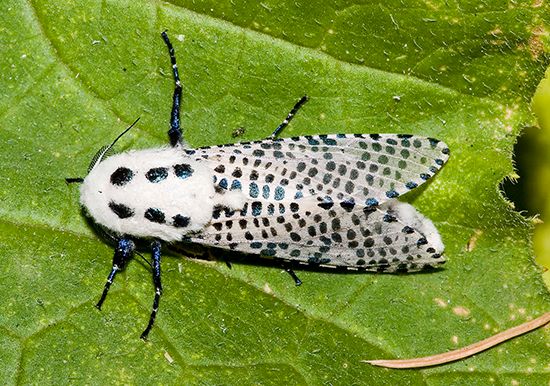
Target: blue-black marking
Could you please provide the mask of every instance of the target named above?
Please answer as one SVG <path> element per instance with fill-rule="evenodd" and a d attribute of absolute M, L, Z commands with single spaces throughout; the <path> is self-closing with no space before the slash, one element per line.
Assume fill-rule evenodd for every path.
<path fill-rule="evenodd" d="M 262 189 L 262 196 L 264 199 L 268 199 L 270 194 L 270 189 L 269 185 L 264 185 Z"/>
<path fill-rule="evenodd" d="M 388 222 L 393 222 L 397 221 L 397 218 L 394 216 L 388 213 L 386 213 L 383 218 L 383 221 Z"/>
<path fill-rule="evenodd" d="M 242 177 L 242 170 L 238 167 L 236 168 L 235 169 L 232 174 L 233 177 L 238 178 Z"/>
<path fill-rule="evenodd" d="M 440 141 L 436 139 L 432 138 L 428 138 L 429 141 L 431 146 L 434 147 L 438 146 L 437 145 Z"/>
<path fill-rule="evenodd" d="M 190 218 L 186 216 L 180 215 L 182 214 L 178 214 L 172 217 L 174 227 L 186 227 L 188 226 L 190 222 Z"/>
<path fill-rule="evenodd" d="M 228 186 L 228 183 L 226 178 L 222 178 L 219 182 L 218 184 L 220 188 L 227 190 Z"/>
<path fill-rule="evenodd" d="M 259 194 L 259 190 L 258 186 L 255 182 L 251 182 L 249 186 L 249 193 L 250 197 L 255 198 L 257 198 Z"/>
<path fill-rule="evenodd" d="M 326 145 L 333 146 L 337 144 L 336 140 L 332 139 L 333 138 L 328 138 L 327 135 L 320 135 L 319 137 L 323 142 Z"/>
<path fill-rule="evenodd" d="M 414 229 L 412 227 L 408 226 L 404 226 L 402 229 L 402 231 L 403 233 L 410 234 L 414 233 Z"/>
<path fill-rule="evenodd" d="M 331 197 L 327 196 L 322 199 L 322 201 L 317 205 L 323 209 L 327 210 L 331 208 L 334 204 L 334 203 Z"/>
<path fill-rule="evenodd" d="M 374 198 L 369 198 L 365 201 L 365 205 L 368 207 L 374 207 L 379 205 L 379 202 Z"/>
<path fill-rule="evenodd" d="M 111 184 L 119 186 L 122 186 L 126 184 L 131 181 L 134 175 L 134 173 L 129 169 L 124 167 L 120 167 L 117 169 L 111 174 L 110 179 Z"/>
<path fill-rule="evenodd" d="M 363 243 L 364 247 L 370 248 L 370 247 L 374 246 L 374 239 L 370 237 L 368 237 L 368 239 L 367 237 Z"/>
<path fill-rule="evenodd" d="M 166 179 L 168 176 L 168 169 L 164 167 L 160 167 L 158 168 L 153 168 L 148 171 L 145 175 L 147 179 L 148 180 L 153 183 L 157 183 L 161 181 Z"/>
<path fill-rule="evenodd" d="M 131 217 L 134 215 L 134 211 L 130 208 L 123 204 L 116 203 L 112 201 L 108 203 L 109 207 L 119 218 L 123 219 Z"/>
<path fill-rule="evenodd" d="M 340 206 L 347 211 L 351 211 L 354 207 L 355 206 L 355 202 L 353 198 L 350 198 L 345 200 L 340 203 Z"/>
<path fill-rule="evenodd" d="M 231 190 L 240 190 L 242 189 L 242 185 L 240 181 L 238 180 L 233 180 L 231 184 Z"/>
<path fill-rule="evenodd" d="M 148 208 L 145 213 L 144 216 L 149 221 L 161 224 L 165 223 L 165 215 L 160 209 L 156 208 Z"/>
<path fill-rule="evenodd" d="M 174 172 L 177 177 L 183 179 L 189 178 L 193 173 L 194 171 L 192 167 L 188 164 L 178 164 L 173 166 Z"/>
<path fill-rule="evenodd" d="M 213 210 L 212 215 L 213 219 L 218 219 L 220 217 L 221 213 L 221 208 L 219 207 L 215 207 Z"/>
<path fill-rule="evenodd" d="M 318 145 L 319 145 L 319 141 L 315 139 L 311 136 L 306 136 L 304 137 L 308 140 L 308 144 L 313 146 Z"/>
<path fill-rule="evenodd" d="M 270 257 L 275 256 L 276 252 L 274 249 L 265 249 L 261 251 L 260 254 L 262 256 Z"/>
<path fill-rule="evenodd" d="M 299 234 L 294 232 L 291 232 L 289 235 L 292 241 L 297 242 L 301 241 L 301 238 Z"/>
<path fill-rule="evenodd" d="M 422 245 L 424 245 L 428 243 L 427 239 L 423 237 L 419 239 L 418 238 L 417 245 L 419 248 Z"/>
<path fill-rule="evenodd" d="M 283 199 L 285 195 L 285 191 L 283 187 L 279 186 L 278 185 L 275 189 L 274 194 L 274 199 L 278 201 Z"/>
<path fill-rule="evenodd" d="M 254 201 L 256 202 L 252 202 L 251 207 L 251 212 L 253 216 L 258 216 L 261 214 L 262 208 L 262 203 L 258 201 Z"/>

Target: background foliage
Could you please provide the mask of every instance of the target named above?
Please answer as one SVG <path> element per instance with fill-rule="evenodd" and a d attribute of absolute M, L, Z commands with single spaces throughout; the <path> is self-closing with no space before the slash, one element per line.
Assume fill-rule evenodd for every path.
<path fill-rule="evenodd" d="M 532 222 L 515 212 L 499 193 L 498 183 L 512 174 L 512 148 L 523 125 L 535 123 L 528 103 L 548 64 L 548 6 L 545 2 L 473 1 L 354 2 L 344 1 L 180 1 L 166 2 L 6 0 L 0 3 L 0 134 L 3 146 L 0 156 L 0 244 L 3 311 L 0 316 L 0 378 L 9 383 L 158 383 L 417 384 L 542 384 L 548 382 L 548 330 L 539 330 L 467 360 L 446 366 L 415 371 L 385 370 L 360 363 L 361 359 L 425 356 L 465 345 L 547 312 L 550 298 L 540 278 L 541 269 L 533 263 L 531 245 Z M 344 132 L 361 133 L 392 132 L 432 136 L 444 140 L 452 150 L 450 162 L 427 187 L 407 198 L 437 224 L 447 247 L 448 263 L 442 272 L 411 275 L 344 274 L 304 271 L 299 273 L 304 283 L 299 289 L 280 268 L 245 264 L 201 263 L 172 253 L 163 262 L 164 295 L 157 323 L 146 344 L 138 338 L 148 319 L 153 290 L 148 267 L 136 258 L 118 278 L 101 313 L 94 308 L 111 263 L 112 248 L 100 239 L 79 211 L 77 186 L 65 186 L 64 176 L 83 176 L 93 153 L 102 145 L 109 142 L 138 116 L 141 123 L 121 141 L 120 150 L 164 145 L 173 84 L 167 54 L 159 33 L 168 28 L 176 48 L 184 81 L 183 125 L 191 146 L 230 142 L 235 128 L 246 128 L 241 140 L 265 138 L 277 125 L 298 97 L 306 93 L 312 98 L 284 135 Z"/>

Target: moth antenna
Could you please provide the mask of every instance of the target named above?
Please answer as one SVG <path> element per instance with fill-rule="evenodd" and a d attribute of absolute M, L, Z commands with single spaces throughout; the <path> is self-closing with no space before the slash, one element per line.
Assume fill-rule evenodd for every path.
<path fill-rule="evenodd" d="M 104 157 L 113 147 L 122 136 L 127 133 L 130 129 L 134 127 L 140 119 L 140 117 L 138 117 L 131 125 L 115 138 L 115 139 L 110 145 L 102 147 L 96 154 L 92 159 L 92 161 L 87 171 L 91 171 L 95 166 L 96 165 L 102 161 Z"/>
<path fill-rule="evenodd" d="M 65 182 L 68 184 L 75 183 L 81 183 L 85 180 L 81 177 L 76 177 L 72 178 L 65 178 Z"/>
<path fill-rule="evenodd" d="M 122 136 L 127 133 L 130 129 L 134 127 L 140 119 L 140 117 L 138 117 L 131 125 L 115 138 L 115 140 L 107 147 L 106 152 L 111 149 Z"/>

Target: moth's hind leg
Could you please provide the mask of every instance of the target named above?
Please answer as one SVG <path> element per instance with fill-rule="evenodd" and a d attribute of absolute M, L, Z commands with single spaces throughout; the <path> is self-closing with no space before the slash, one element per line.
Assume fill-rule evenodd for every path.
<path fill-rule="evenodd" d="M 289 123 L 293 118 L 294 116 L 298 111 L 308 100 L 309 99 L 307 95 L 304 95 L 294 106 L 287 116 L 272 133 L 269 138 L 273 139 L 277 137 L 280 133 Z"/>
<path fill-rule="evenodd" d="M 96 305 L 99 310 L 105 300 L 111 285 L 117 273 L 123 269 L 125 264 L 131 257 L 133 253 L 135 247 L 133 241 L 126 238 L 122 238 L 117 241 L 117 245 L 114 252 L 112 268 L 104 287 L 104 289 L 100 299 Z"/>
<path fill-rule="evenodd" d="M 170 143 L 173 147 L 181 144 L 182 140 L 182 132 L 180 126 L 180 108 L 182 92 L 182 87 L 176 62 L 175 52 L 166 32 L 164 30 L 161 35 L 168 49 L 170 57 L 175 84 L 170 122 L 170 129 L 168 132 Z"/>
<path fill-rule="evenodd" d="M 160 297 L 162 293 L 161 274 L 161 244 L 158 240 L 153 241 L 151 246 L 152 250 L 152 266 L 153 282 L 155 286 L 155 294 L 151 313 L 148 324 L 146 328 L 141 335 L 141 339 L 146 340 L 148 335 L 150 331 L 153 326 L 159 307 Z"/>
<path fill-rule="evenodd" d="M 294 281 L 296 286 L 300 286 L 302 283 L 302 282 L 296 274 L 293 269 L 293 267 L 292 263 L 288 262 L 282 262 L 282 267 L 291 277 Z"/>

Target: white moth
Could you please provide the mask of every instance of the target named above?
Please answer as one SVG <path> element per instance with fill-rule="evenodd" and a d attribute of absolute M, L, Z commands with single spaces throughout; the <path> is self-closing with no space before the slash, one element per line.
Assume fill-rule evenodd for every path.
<path fill-rule="evenodd" d="M 173 48 L 164 31 L 163 36 L 169 50 L 176 84 L 169 135 L 172 147 L 127 152 L 106 157 L 107 148 L 96 157 L 86 179 L 68 179 L 81 181 L 81 202 L 86 212 L 117 243 L 112 269 L 97 308 L 101 307 L 116 273 L 121 270 L 134 251 L 133 239 L 148 239 L 152 241 L 153 275 L 156 291 L 151 317 L 142 338 L 146 337 L 154 322 L 162 289 L 160 279 L 160 242 L 189 242 L 292 262 L 384 272 L 415 271 L 444 264 L 442 240 L 433 223 L 409 205 L 395 199 L 422 184 L 434 175 L 448 159 L 449 149 L 444 143 L 436 139 L 400 134 L 344 134 L 275 138 L 308 98 L 304 96 L 268 140 L 190 149 L 184 148 L 179 122 L 181 87 Z M 288 269 L 298 285 L 300 280 Z"/>

